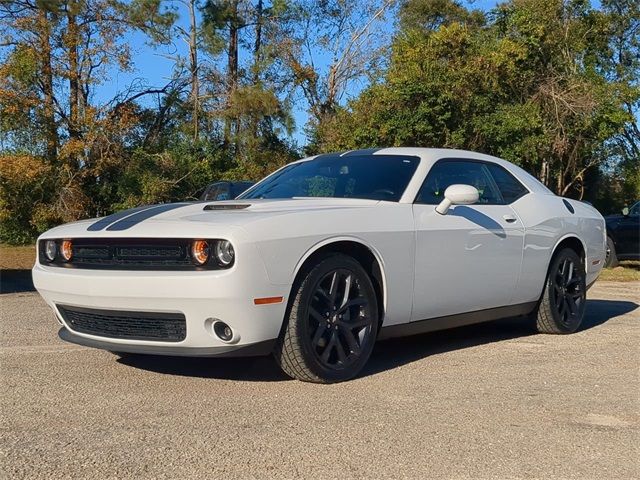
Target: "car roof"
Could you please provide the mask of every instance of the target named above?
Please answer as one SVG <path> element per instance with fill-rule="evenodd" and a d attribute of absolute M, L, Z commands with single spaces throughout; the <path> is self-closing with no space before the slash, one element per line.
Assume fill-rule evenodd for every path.
<path fill-rule="evenodd" d="M 293 163 L 304 162 L 319 158 L 362 156 L 391 155 L 416 156 L 420 158 L 421 162 L 406 190 L 401 200 L 405 202 L 415 197 L 426 175 L 436 161 L 444 159 L 462 159 L 479 160 L 498 164 L 507 170 L 525 185 L 531 192 L 543 194 L 554 194 L 545 185 L 532 175 L 520 167 L 512 163 L 494 156 L 476 152 L 458 149 L 411 147 L 387 147 L 345 151 L 323 154 L 305 158 Z"/>

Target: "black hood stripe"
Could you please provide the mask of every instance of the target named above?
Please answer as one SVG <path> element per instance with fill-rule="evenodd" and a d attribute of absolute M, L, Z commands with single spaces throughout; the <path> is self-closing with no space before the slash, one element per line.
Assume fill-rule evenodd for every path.
<path fill-rule="evenodd" d="M 150 218 L 163 213 L 192 204 L 193 203 L 175 203 L 173 204 L 164 204 L 140 211 L 124 218 L 112 224 L 105 229 L 108 231 L 120 231 L 128 229 Z"/>
<path fill-rule="evenodd" d="M 153 208 L 153 205 L 148 205 L 124 210 L 102 218 L 89 226 L 86 231 L 99 231 L 105 228 L 115 222 L 129 216 L 134 214 L 140 211 Z"/>

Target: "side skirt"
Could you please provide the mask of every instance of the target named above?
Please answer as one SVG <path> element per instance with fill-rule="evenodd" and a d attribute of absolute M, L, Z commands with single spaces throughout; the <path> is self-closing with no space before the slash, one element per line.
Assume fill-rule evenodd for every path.
<path fill-rule="evenodd" d="M 397 325 L 383 326 L 377 338 L 382 339 L 420 334 L 430 332 L 501 319 L 506 318 L 527 315 L 533 312 L 538 302 L 530 302 L 521 304 L 482 310 L 416 321 Z"/>

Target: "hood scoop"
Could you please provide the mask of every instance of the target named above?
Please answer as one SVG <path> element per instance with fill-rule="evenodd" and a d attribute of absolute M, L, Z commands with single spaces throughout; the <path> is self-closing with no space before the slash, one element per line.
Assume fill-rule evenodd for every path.
<path fill-rule="evenodd" d="M 251 204 L 209 204 L 202 209 L 205 211 L 210 211 L 231 210 L 240 210 L 245 209 L 251 206 Z"/>

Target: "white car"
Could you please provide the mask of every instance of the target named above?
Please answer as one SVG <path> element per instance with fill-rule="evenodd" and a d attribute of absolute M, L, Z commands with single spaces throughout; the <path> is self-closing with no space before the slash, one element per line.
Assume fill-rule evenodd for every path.
<path fill-rule="evenodd" d="M 179 203 L 134 208 L 98 219 L 80 221 L 51 229 L 38 239 L 38 257 L 32 273 L 35 286 L 57 316 L 62 340 L 123 353 L 195 356 L 232 356 L 273 354 L 287 375 L 310 382 L 335 382 L 355 377 L 368 360 L 376 339 L 413 334 L 508 317 L 532 314 L 541 333 L 572 333 L 579 327 L 585 311 L 586 290 L 600 274 L 605 258 L 606 235 L 604 218 L 588 204 L 558 197 L 520 167 L 491 156 L 459 150 L 411 148 L 388 148 L 321 155 L 291 163 L 262 180 L 234 201 Z"/>

